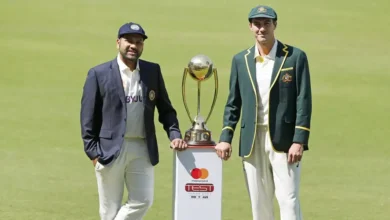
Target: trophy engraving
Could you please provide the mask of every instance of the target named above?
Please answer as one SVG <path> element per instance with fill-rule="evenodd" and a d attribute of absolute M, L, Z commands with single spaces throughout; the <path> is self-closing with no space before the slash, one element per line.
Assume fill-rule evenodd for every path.
<path fill-rule="evenodd" d="M 207 129 L 206 124 L 213 110 L 217 96 L 218 90 L 218 82 L 217 69 L 213 67 L 213 63 L 210 58 L 205 55 L 200 54 L 193 57 L 190 61 L 187 68 L 184 69 L 183 77 L 182 82 L 182 93 L 183 101 L 187 114 L 189 118 L 192 123 L 192 127 L 186 131 L 184 139 L 188 145 L 214 146 L 215 142 L 212 140 L 211 131 Z M 210 78 L 214 74 L 215 87 L 213 101 L 209 112 L 205 120 L 200 114 L 201 104 L 200 106 L 201 96 L 201 83 Z M 187 75 L 191 75 L 189 76 L 197 82 L 197 114 L 193 120 L 189 111 L 186 99 L 186 95 L 185 84 Z"/>

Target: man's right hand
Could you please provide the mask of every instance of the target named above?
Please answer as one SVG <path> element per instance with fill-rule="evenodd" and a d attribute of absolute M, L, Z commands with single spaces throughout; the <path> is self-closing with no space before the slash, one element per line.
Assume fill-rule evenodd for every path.
<path fill-rule="evenodd" d="M 98 158 L 96 158 L 92 160 L 93 166 L 95 167 L 98 160 Z"/>
<path fill-rule="evenodd" d="M 215 148 L 217 154 L 221 159 L 228 160 L 230 158 L 232 151 L 231 144 L 230 144 L 226 142 L 221 142 L 217 144 Z"/>

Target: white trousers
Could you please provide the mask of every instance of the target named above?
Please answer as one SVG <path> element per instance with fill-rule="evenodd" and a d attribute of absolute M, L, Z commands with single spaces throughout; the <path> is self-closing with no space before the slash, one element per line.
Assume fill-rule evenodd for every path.
<path fill-rule="evenodd" d="M 293 164 L 288 164 L 288 154 L 274 151 L 270 140 L 270 136 L 266 126 L 259 125 L 254 148 L 250 157 L 243 159 L 243 164 L 247 187 L 250 198 L 252 209 L 253 220 L 274 220 L 274 214 L 273 199 L 275 195 L 279 205 L 281 220 L 303 220 L 299 199 L 299 192 L 300 176 L 301 162 Z"/>
<path fill-rule="evenodd" d="M 154 193 L 154 168 L 151 164 L 149 159 L 145 140 L 141 139 L 133 139 L 131 140 L 125 140 L 118 158 L 113 162 L 107 166 L 97 163 L 95 167 L 99 197 L 99 211 L 101 220 L 142 220 L 148 210 L 152 204 Z M 122 206 L 122 201 L 124 190 L 124 186 L 126 186 L 128 193 L 128 198 L 126 203 Z"/>

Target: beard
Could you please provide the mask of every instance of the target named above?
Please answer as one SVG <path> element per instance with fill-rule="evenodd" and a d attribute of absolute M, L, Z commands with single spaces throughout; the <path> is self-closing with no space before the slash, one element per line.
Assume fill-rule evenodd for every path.
<path fill-rule="evenodd" d="M 127 49 L 123 49 L 125 50 L 120 50 L 120 53 L 123 58 L 124 59 L 130 61 L 137 61 L 141 55 L 142 53 L 142 51 Z"/>

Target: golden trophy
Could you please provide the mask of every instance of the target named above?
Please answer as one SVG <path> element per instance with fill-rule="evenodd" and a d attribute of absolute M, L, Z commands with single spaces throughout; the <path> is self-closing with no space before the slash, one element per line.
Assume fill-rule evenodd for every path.
<path fill-rule="evenodd" d="M 190 61 L 188 65 L 184 70 L 182 82 L 182 92 L 183 102 L 188 116 L 192 124 L 191 128 L 185 132 L 184 140 L 186 141 L 189 146 L 215 146 L 215 142 L 211 139 L 211 131 L 207 129 L 206 124 L 213 110 L 217 96 L 218 90 L 218 82 L 217 69 L 213 67 L 213 63 L 210 58 L 204 55 L 195 55 Z M 205 120 L 200 114 L 201 88 L 201 83 L 210 78 L 214 75 L 215 86 L 214 95 L 211 108 Z M 185 87 L 186 78 L 188 74 L 197 82 L 197 114 L 193 120 L 188 109 L 186 98 L 186 85 Z"/>

